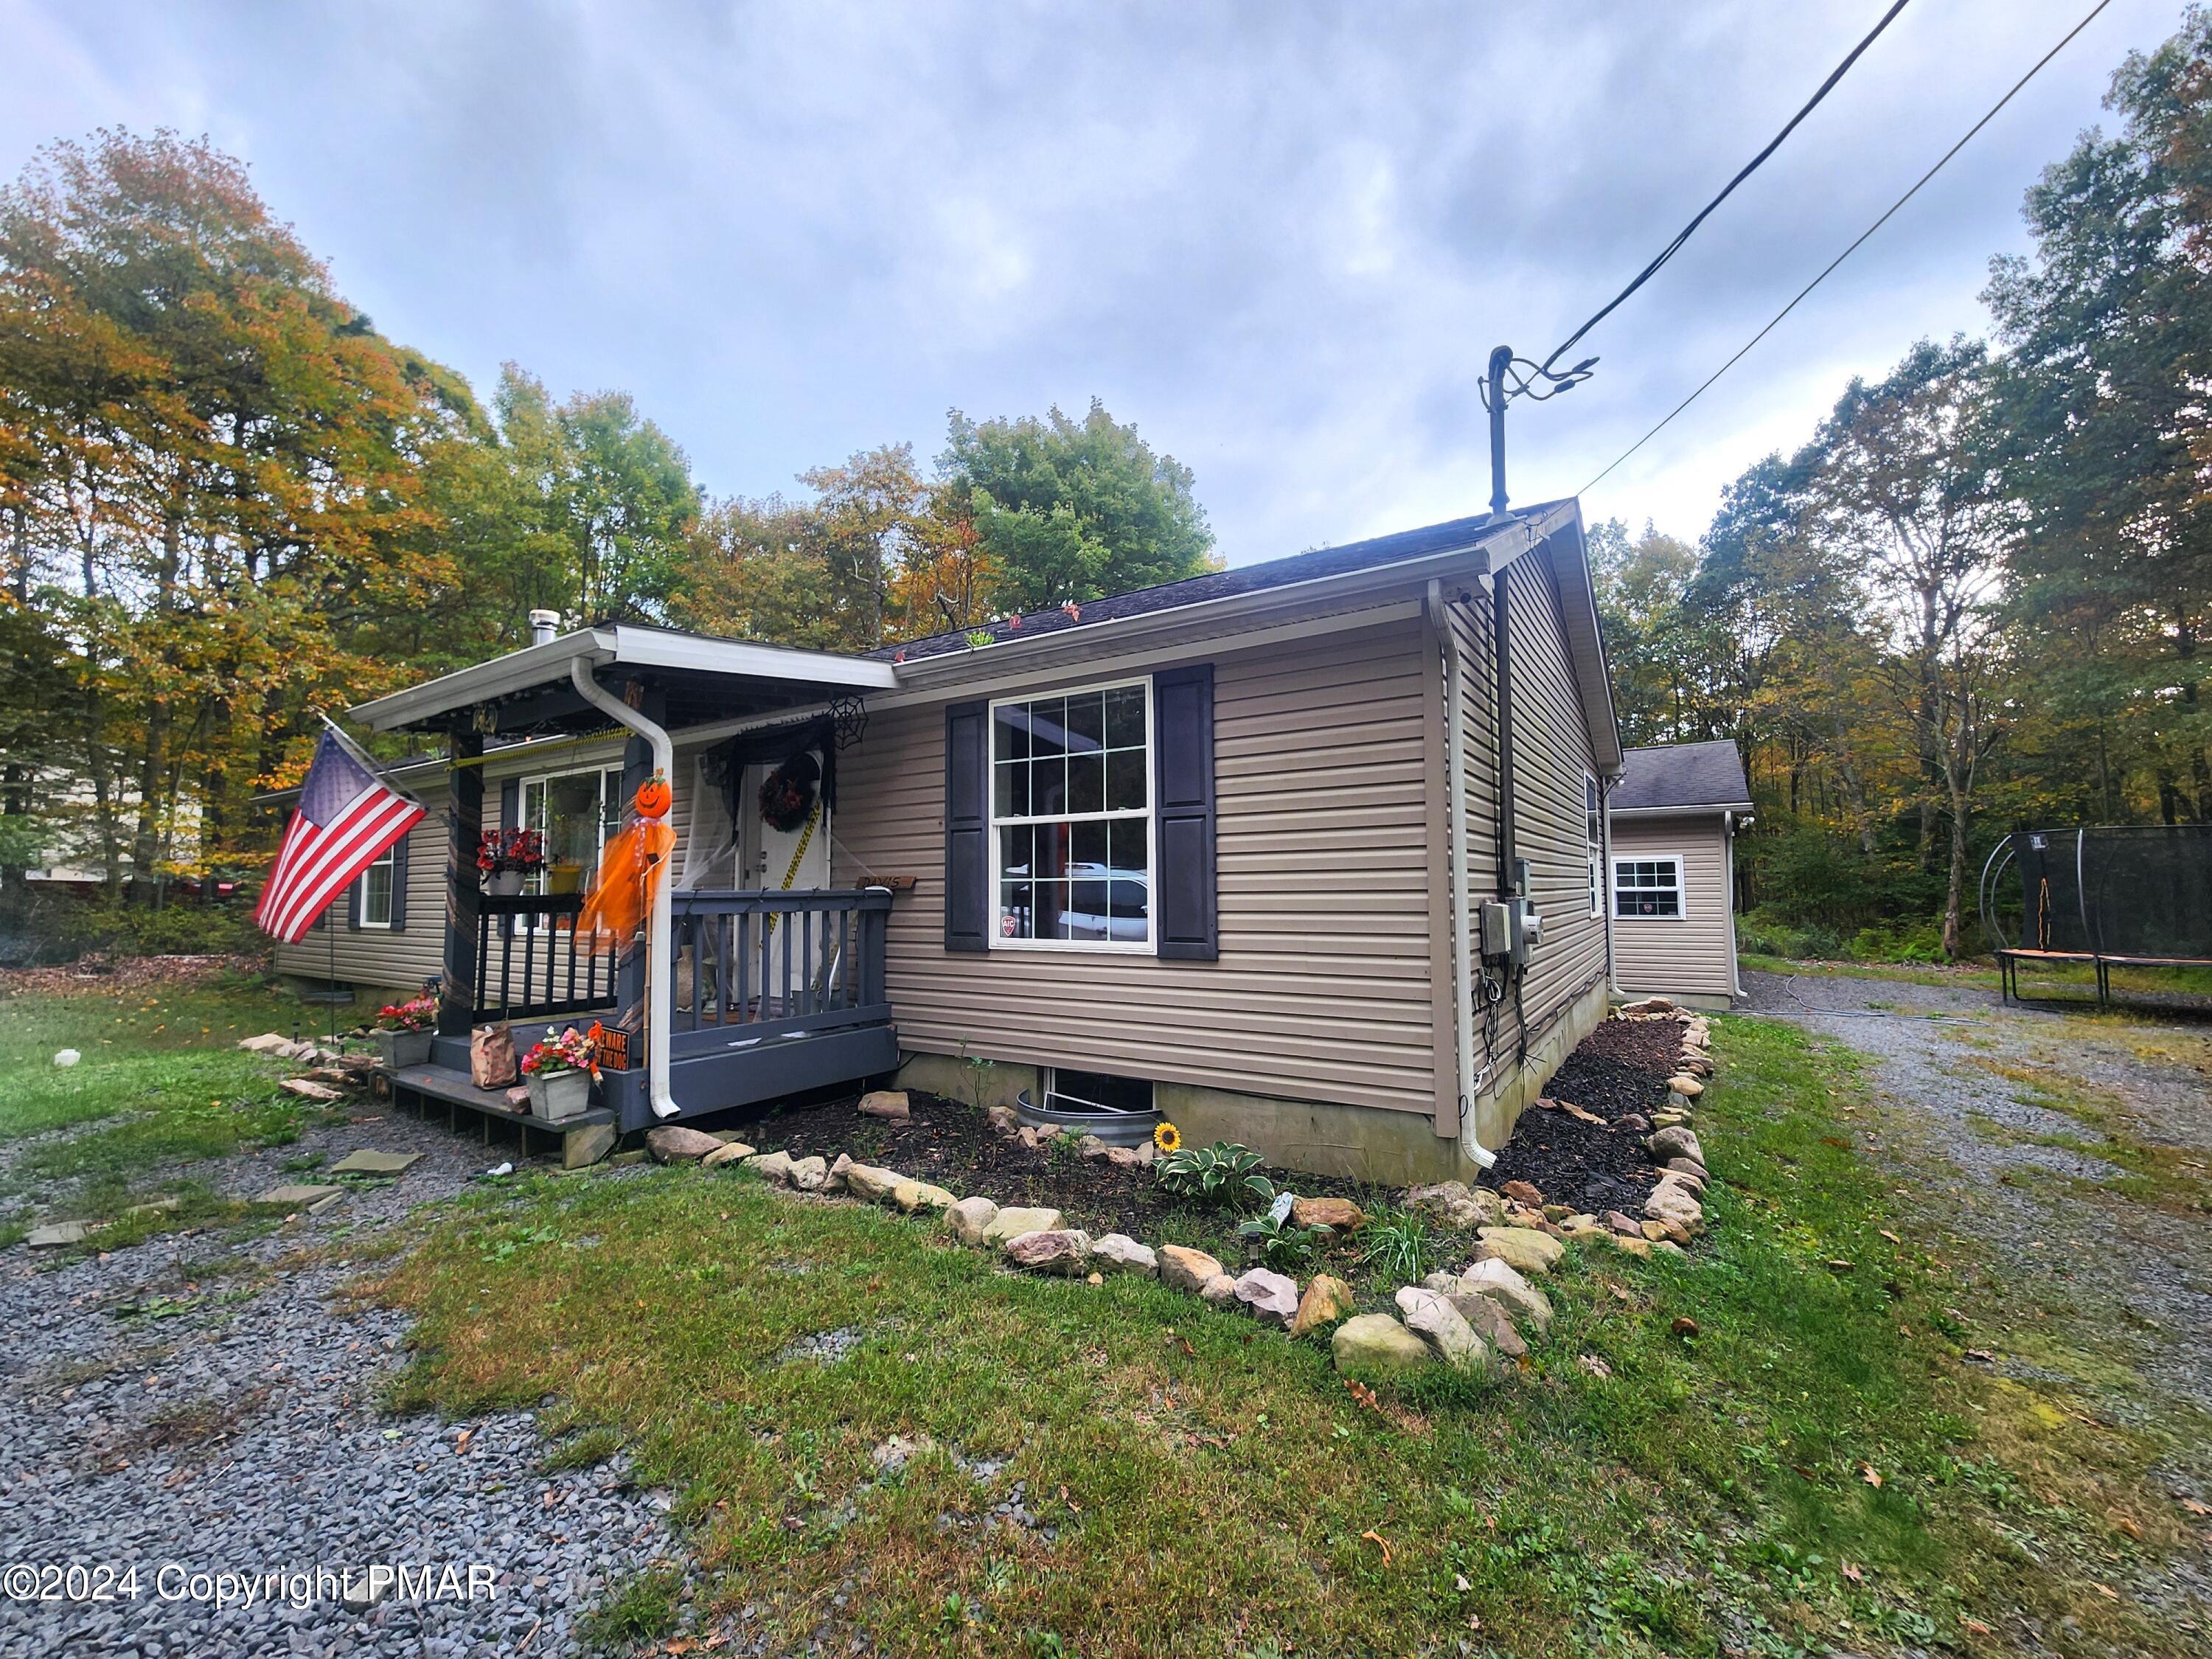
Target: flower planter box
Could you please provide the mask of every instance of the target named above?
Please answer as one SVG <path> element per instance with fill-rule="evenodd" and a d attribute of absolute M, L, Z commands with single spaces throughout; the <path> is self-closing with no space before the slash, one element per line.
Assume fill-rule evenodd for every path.
<path fill-rule="evenodd" d="M 428 1031 L 398 1031 L 380 1030 L 372 1033 L 382 1064 L 387 1068 L 393 1069 L 427 1063 L 430 1057 L 434 1033 Z"/>
<path fill-rule="evenodd" d="M 556 1122 L 577 1116 L 589 1109 L 591 1082 L 590 1073 L 579 1070 L 545 1074 L 533 1073 L 526 1079 L 533 1113 L 546 1121 Z"/>

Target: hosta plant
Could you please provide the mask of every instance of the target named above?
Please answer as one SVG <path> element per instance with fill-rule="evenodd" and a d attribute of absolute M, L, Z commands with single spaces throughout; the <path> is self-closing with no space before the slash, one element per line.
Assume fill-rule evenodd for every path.
<path fill-rule="evenodd" d="M 1272 1214 L 1247 1219 L 1237 1227 L 1239 1237 L 1255 1247 L 1264 1265 L 1275 1271 L 1292 1273 L 1310 1264 L 1328 1229 L 1313 1226 L 1302 1226 Z"/>
<path fill-rule="evenodd" d="M 1159 1159 L 1155 1167 L 1158 1182 L 1170 1192 L 1198 1197 L 1211 1202 L 1241 1205 L 1254 1200 L 1269 1202 L 1276 1196 L 1274 1184 L 1259 1171 L 1261 1160 L 1258 1153 L 1237 1143 L 1218 1142 L 1206 1148 L 1181 1148 Z"/>

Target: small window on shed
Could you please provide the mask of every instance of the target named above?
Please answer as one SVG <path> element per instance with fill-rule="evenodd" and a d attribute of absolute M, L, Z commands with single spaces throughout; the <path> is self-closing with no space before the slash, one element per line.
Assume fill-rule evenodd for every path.
<path fill-rule="evenodd" d="M 1047 1109 L 1065 1112 L 1112 1112 L 1148 1115 L 1154 1110 L 1151 1080 L 1052 1067 L 1047 1072 Z"/>
<path fill-rule="evenodd" d="M 1680 858 L 1669 857 L 1614 860 L 1614 916 L 1620 919 L 1659 918 L 1679 919 L 1683 915 Z"/>

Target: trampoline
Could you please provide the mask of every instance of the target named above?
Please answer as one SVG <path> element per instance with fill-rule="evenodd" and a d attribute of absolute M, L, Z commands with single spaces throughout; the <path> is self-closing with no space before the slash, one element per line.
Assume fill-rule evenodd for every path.
<path fill-rule="evenodd" d="M 2002 995 L 2005 1000 L 2020 1000 L 2018 976 L 2022 965 L 2090 965 L 2100 1007 L 2112 1000 L 2112 968 L 2212 968 L 2212 824 L 2094 827 L 2014 832 L 1994 848 L 1982 872 L 1979 896 L 1984 924 L 2000 966 Z"/>

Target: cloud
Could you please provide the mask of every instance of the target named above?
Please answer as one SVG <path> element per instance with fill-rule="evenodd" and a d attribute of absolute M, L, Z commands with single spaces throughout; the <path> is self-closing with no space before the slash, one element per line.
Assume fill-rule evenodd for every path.
<path fill-rule="evenodd" d="M 1226 554 L 1239 562 L 1479 509 L 1490 492 L 1476 379 L 1499 340 L 1540 356 L 1620 286 L 1778 125 L 1870 21 L 1875 9 L 1757 4 L 1200 8 L 1169 4 L 706 5 L 82 6 L 0 0 L 0 167 L 102 123 L 204 131 L 252 162 L 258 185 L 384 329 L 487 383 L 508 357 L 562 387 L 623 387 L 684 445 L 709 489 L 765 494 L 804 468 L 889 440 L 935 452 L 950 406 L 980 416 L 1081 406 L 1093 392 L 1194 468 Z M 1513 489 L 1518 500 L 1574 490 L 1660 416 L 1872 217 L 2079 14 L 2079 0 L 1964 0 L 1908 9 L 1833 96 L 1661 277 L 1592 337 L 1599 377 L 1564 400 L 1513 411 Z M 1851 373 L 1882 368 L 1917 337 L 1984 326 L 1976 298 L 1990 252 L 2021 246 L 2020 192 L 2089 120 L 2118 56 L 2172 30 L 2174 4 L 2121 0 L 1900 220 L 1678 425 L 1606 481 L 1589 509 L 1695 532 L 1725 482 L 1766 448 L 1799 441 Z"/>

